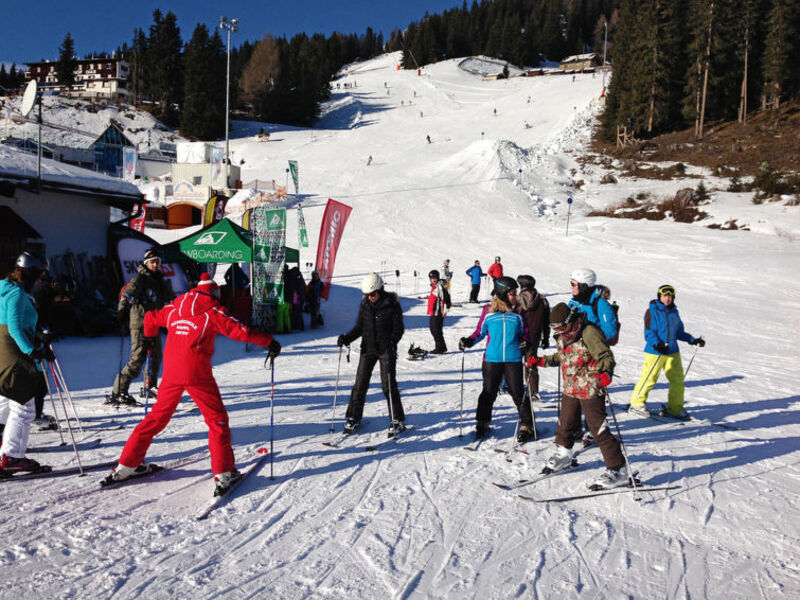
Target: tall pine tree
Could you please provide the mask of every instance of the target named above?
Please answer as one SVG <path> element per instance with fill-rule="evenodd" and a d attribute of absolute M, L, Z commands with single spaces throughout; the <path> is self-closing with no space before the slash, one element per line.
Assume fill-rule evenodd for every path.
<path fill-rule="evenodd" d="M 70 90 L 75 83 L 75 72 L 77 61 L 75 56 L 74 41 L 68 31 L 59 48 L 59 59 L 55 65 L 56 77 L 60 85 L 65 86 L 68 95 Z"/>
<path fill-rule="evenodd" d="M 226 95 L 226 62 L 222 40 L 216 28 L 213 36 L 209 37 L 208 28 L 203 24 L 197 24 L 191 39 L 187 44 L 184 53 L 184 88 L 180 126 L 182 135 L 207 140 L 212 140 L 224 136 Z"/>

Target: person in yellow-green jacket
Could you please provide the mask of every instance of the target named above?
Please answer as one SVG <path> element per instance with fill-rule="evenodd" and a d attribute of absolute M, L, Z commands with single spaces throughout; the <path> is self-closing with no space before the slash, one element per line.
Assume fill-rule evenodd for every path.
<path fill-rule="evenodd" d="M 677 341 L 682 341 L 702 347 L 706 344 L 702 337 L 695 337 L 685 332 L 684 326 L 675 303 L 675 288 L 669 284 L 658 287 L 657 298 L 651 301 L 644 317 L 645 359 L 640 380 L 634 388 L 630 403 L 629 412 L 649 416 L 646 406 L 646 401 L 649 393 L 656 384 L 662 370 L 669 381 L 668 404 L 662 406 L 661 415 L 687 421 L 689 417 L 684 408 L 684 373 Z"/>

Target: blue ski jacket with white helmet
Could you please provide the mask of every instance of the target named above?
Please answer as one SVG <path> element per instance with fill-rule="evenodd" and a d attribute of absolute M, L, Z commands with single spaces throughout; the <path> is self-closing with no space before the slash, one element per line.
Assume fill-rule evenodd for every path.
<path fill-rule="evenodd" d="M 577 307 L 579 311 L 585 314 L 588 321 L 601 329 L 607 340 L 612 340 L 617 334 L 618 330 L 617 317 L 610 303 L 601 296 L 604 286 L 596 286 L 590 297 L 588 303 L 584 304 L 573 298 L 568 303 L 569 308 Z M 593 309 L 596 304 L 597 310 Z"/>

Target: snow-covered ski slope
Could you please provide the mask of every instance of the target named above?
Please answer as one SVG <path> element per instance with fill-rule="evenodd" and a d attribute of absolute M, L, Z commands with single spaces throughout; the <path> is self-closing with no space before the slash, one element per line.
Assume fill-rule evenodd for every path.
<path fill-rule="evenodd" d="M 277 179 L 282 183 L 287 159 L 298 160 L 312 247 L 328 196 L 354 206 L 340 249 L 324 329 L 280 336 L 285 349 L 275 364 L 274 480 L 267 462 L 204 522 L 193 518 L 213 494 L 204 423 L 187 399 L 149 451 L 149 459 L 166 462 L 197 455 L 199 460 L 117 489 L 100 490 L 101 475 L 0 483 L 0 595 L 4 598 L 642 598 L 796 598 L 800 592 L 798 491 L 800 400 L 796 384 L 797 332 L 800 328 L 799 209 L 775 202 L 754 207 L 748 195 L 716 194 L 707 212 L 748 223 L 754 231 L 721 231 L 683 224 L 586 218 L 586 211 L 646 190 L 664 196 L 698 181 L 621 181 L 617 186 L 599 185 L 602 173 L 576 164 L 596 114 L 602 78 L 587 75 L 484 82 L 448 61 L 416 72 L 394 70 L 396 55 L 349 66 L 337 81 L 356 87 L 336 90 L 317 129 L 309 130 L 271 125 L 267 144 L 251 137 L 262 124 L 238 124 L 233 159 L 244 160 L 244 179 Z M 452 260 L 454 301 L 467 299 L 466 269 L 477 258 L 486 267 L 499 254 L 508 274 L 530 273 L 553 303 L 566 299 L 570 269 L 592 266 L 621 307 L 622 336 L 614 350 L 618 365 L 611 392 L 630 459 L 644 483 L 681 489 L 646 493 L 638 504 L 629 493 L 548 505 L 525 502 L 491 484 L 534 477 L 549 454 L 556 420 L 556 371 L 542 372 L 543 403 L 534 405 L 542 439 L 526 445 L 529 454 L 497 454 L 492 448 L 509 447 L 516 414 L 508 395 L 496 400 L 492 437 L 476 452 L 467 452 L 480 383 L 481 347 L 465 353 L 463 437 L 459 437 L 461 360 L 456 341 L 475 327 L 477 308 L 453 307 L 444 332 L 451 353 L 414 362 L 401 359 L 397 376 L 412 432 L 370 454 L 363 447 L 385 437 L 386 409 L 374 374 L 362 432 L 338 448 L 326 447 L 340 357 L 334 340 L 354 323 L 362 274 L 385 267 L 389 290 L 401 289 L 407 330 L 399 351 L 403 357 L 411 343 L 430 348 L 422 278 L 413 278 Z M 664 424 L 623 414 L 642 364 L 642 316 L 659 283 L 673 283 L 687 331 L 709 342 L 695 357 L 687 381 L 686 408 L 698 418 L 734 424 L 738 432 L 703 423 Z M 119 338 L 65 340 L 55 346 L 86 428 L 114 418 L 127 428 L 102 433 L 103 445 L 83 454 L 84 463 L 115 459 L 143 411 L 105 409 L 101 404 L 119 366 Z M 214 370 L 229 409 L 238 464 L 246 466 L 269 441 L 270 376 L 260 352 L 245 354 L 243 346 L 219 338 Z M 586 492 L 585 482 L 603 466 L 598 449 L 580 454 L 581 468 L 522 489 L 528 497 L 551 498 Z M 335 416 L 339 431 L 359 355 L 356 343 L 349 364 L 342 356 Z M 60 467 L 71 460 L 67 451 L 36 456 Z M 667 399 L 663 381 L 650 395 L 651 409 Z M 55 434 L 36 434 L 35 446 L 58 443 Z M 575 198 L 565 237 L 568 196 Z M 682 344 L 685 366 L 696 350 Z M 569 186 L 576 178 L 586 182 L 578 191 Z"/>

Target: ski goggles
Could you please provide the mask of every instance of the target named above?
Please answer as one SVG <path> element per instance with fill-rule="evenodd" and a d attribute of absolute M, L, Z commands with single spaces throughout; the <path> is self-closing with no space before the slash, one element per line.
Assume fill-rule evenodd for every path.
<path fill-rule="evenodd" d="M 658 290 L 658 292 L 659 296 L 664 295 L 670 295 L 674 297 L 676 294 L 675 289 L 673 286 L 669 285 L 662 285 Z"/>

